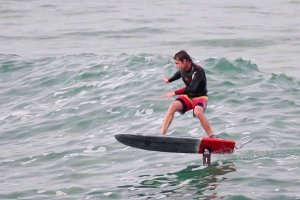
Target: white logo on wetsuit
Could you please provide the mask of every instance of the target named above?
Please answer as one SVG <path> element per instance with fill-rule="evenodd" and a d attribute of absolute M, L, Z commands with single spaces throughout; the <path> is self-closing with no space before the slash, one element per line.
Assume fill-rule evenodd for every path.
<path fill-rule="evenodd" d="M 196 73 L 195 71 L 192 75 L 192 81 Z"/>

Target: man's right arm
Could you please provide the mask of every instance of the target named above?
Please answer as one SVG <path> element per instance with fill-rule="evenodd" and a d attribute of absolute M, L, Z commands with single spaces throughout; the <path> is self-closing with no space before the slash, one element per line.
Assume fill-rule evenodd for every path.
<path fill-rule="evenodd" d="M 181 79 L 181 75 L 180 71 L 177 71 L 172 77 L 167 80 L 170 82 L 172 82 L 179 79 L 180 77 Z"/>

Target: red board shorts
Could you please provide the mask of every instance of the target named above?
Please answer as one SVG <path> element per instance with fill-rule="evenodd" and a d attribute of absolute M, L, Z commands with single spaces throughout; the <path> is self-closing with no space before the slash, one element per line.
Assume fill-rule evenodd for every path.
<path fill-rule="evenodd" d="M 208 96 L 204 96 L 198 97 L 190 98 L 186 95 L 181 95 L 175 100 L 181 102 L 183 107 L 182 111 L 179 112 L 182 114 L 186 113 L 185 112 L 195 108 L 197 105 L 203 108 L 203 111 L 204 113 L 207 107 Z"/>

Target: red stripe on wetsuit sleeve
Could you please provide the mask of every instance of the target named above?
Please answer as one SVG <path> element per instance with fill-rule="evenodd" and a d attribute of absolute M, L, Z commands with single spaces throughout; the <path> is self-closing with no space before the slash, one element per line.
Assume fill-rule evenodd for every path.
<path fill-rule="evenodd" d="M 175 93 L 176 95 L 185 94 L 185 88 L 181 88 L 181 89 L 175 91 Z"/>

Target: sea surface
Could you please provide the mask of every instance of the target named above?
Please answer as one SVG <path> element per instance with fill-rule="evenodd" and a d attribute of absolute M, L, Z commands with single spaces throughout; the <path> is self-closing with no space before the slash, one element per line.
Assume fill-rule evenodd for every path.
<path fill-rule="evenodd" d="M 177 1 L 100 0 L 74 1 L 2 0 L 0 8 L 0 97 L 0 199 L 44 200 L 127 199 L 227 199 L 233 200 L 266 199 L 295 200 L 300 199 L 300 132 L 300 75 L 299 66 L 300 44 L 300 0 L 208 1 L 199 0 Z M 182 49 L 188 51 L 194 61 L 204 68 L 208 79 L 209 103 L 206 113 L 216 135 L 236 141 L 238 147 L 232 155 L 212 155 L 212 166 L 203 166 L 201 154 L 180 154 L 146 151 L 128 147 L 115 140 L 114 135 L 121 133 L 149 135 L 159 135 L 164 115 L 174 98 L 164 100 L 161 95 L 184 86 L 181 80 L 168 84 L 163 84 L 161 78 L 175 74 L 173 55 Z M 190 111 L 183 115 L 176 114 L 167 136 L 200 138 L 206 135 Z"/>

